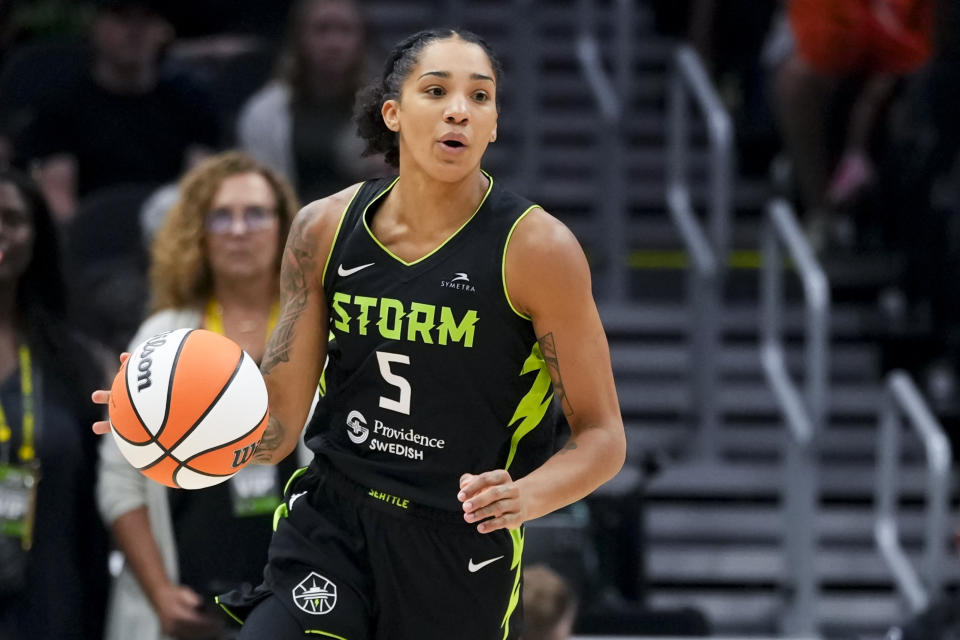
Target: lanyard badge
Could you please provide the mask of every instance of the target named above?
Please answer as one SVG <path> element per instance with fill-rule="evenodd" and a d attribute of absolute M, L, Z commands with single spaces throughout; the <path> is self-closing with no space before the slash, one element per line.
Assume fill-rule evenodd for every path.
<path fill-rule="evenodd" d="M 242 517 L 271 514 L 281 502 L 279 487 L 275 468 L 255 465 L 247 465 L 231 478 L 229 482 L 234 517 Z M 204 325 L 206 329 L 224 335 L 223 311 L 216 299 L 210 299 L 205 310 Z M 279 314 L 279 304 L 274 302 L 270 310 L 267 329 L 267 336 L 271 333 L 276 325 Z"/>
<path fill-rule="evenodd" d="M 234 475 L 229 482 L 234 516 L 238 517 L 257 516 L 271 514 L 281 502 L 280 490 L 276 470 L 273 466 L 247 465 Z"/>
<path fill-rule="evenodd" d="M 35 450 L 36 409 L 34 405 L 34 390 L 32 369 L 29 349 L 22 344 L 19 349 L 20 381 L 22 404 L 22 439 L 17 452 L 19 464 L 11 463 L 11 442 L 13 433 L 5 411 L 0 404 L 0 535 L 20 539 L 22 548 L 27 551 L 31 548 L 37 491 L 40 475 L 39 465 Z"/>
<path fill-rule="evenodd" d="M 33 529 L 35 514 L 37 487 L 39 480 L 39 470 L 35 467 L 0 464 L 0 535 L 20 539 L 23 550 L 28 551 L 32 546 Z"/>

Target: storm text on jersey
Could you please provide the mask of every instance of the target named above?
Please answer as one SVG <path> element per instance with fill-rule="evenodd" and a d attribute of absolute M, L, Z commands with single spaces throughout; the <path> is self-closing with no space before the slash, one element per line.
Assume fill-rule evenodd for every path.
<path fill-rule="evenodd" d="M 336 331 L 366 335 L 371 331 L 377 331 L 384 339 L 443 345 L 458 343 L 469 349 L 473 346 L 478 316 L 477 310 L 468 310 L 458 315 L 449 307 L 417 302 L 406 303 L 392 298 L 381 298 L 335 292 L 332 299 L 333 325 Z"/>

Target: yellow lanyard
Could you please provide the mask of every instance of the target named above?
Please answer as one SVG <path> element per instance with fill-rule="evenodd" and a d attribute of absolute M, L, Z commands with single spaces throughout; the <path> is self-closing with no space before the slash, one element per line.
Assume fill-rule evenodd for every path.
<path fill-rule="evenodd" d="M 32 462 L 35 457 L 34 440 L 35 418 L 31 356 L 27 346 L 21 345 L 18 351 L 20 368 L 22 407 L 22 442 L 18 452 L 20 460 L 25 463 Z M 3 451 L 3 462 L 8 462 L 8 457 L 7 447 L 12 437 L 12 431 L 1 403 L 0 405 L 0 447 Z"/>
<path fill-rule="evenodd" d="M 225 335 L 223 319 L 223 311 L 221 306 L 215 298 L 211 298 L 206 307 L 205 314 L 204 327 L 209 330 L 221 335 Z M 279 315 L 279 303 L 275 301 L 271 307 L 267 327 L 267 336 L 268 340 L 277 323 Z"/>

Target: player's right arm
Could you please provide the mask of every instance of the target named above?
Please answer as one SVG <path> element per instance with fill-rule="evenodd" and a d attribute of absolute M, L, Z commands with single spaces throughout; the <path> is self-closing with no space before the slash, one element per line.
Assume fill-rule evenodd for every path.
<path fill-rule="evenodd" d="M 336 194 L 309 204 L 298 213 L 291 227 L 282 260 L 280 280 L 280 311 L 278 323 L 271 335 L 261 366 L 269 397 L 269 422 L 252 461 L 259 464 L 276 464 L 295 449 L 307 417 L 326 357 L 328 313 L 323 285 L 323 276 L 342 215 L 359 186 L 355 186 Z"/>

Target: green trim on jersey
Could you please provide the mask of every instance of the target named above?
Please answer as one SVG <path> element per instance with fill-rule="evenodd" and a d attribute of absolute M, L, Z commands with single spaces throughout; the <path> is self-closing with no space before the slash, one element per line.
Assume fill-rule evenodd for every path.
<path fill-rule="evenodd" d="M 219 595 L 214 597 L 215 602 L 228 616 L 241 625 L 245 622 L 232 613 L 228 607 L 221 602 Z"/>
<path fill-rule="evenodd" d="M 285 502 L 281 502 L 281 504 L 277 506 L 274 512 L 273 517 L 272 527 L 274 532 L 277 531 L 280 520 L 289 516 L 289 510 Z"/>
<path fill-rule="evenodd" d="M 305 473 L 306 473 L 308 467 L 304 466 L 305 467 L 300 467 L 295 470 L 285 484 L 282 495 L 286 495 L 291 486 L 294 481 Z"/>
<path fill-rule="evenodd" d="M 530 317 L 520 312 L 514 305 L 510 297 L 507 286 L 506 277 L 506 255 L 510 240 L 517 226 L 527 215 L 532 210 L 540 206 L 535 204 L 524 211 L 513 224 L 508 233 L 503 252 L 501 267 L 501 273 L 504 295 L 511 309 L 520 317 L 528 321 L 532 320 Z"/>
<path fill-rule="evenodd" d="M 511 438 L 510 450 L 504 469 L 509 470 L 510 466 L 514 459 L 520 440 L 540 424 L 544 417 L 553 398 L 552 381 L 541 351 L 539 342 L 533 344 L 530 354 L 526 360 L 521 371 L 520 376 L 537 371 L 537 376 L 531 388 L 521 400 L 507 426 L 509 427 L 522 418 L 522 422 L 516 428 Z"/>
<path fill-rule="evenodd" d="M 347 640 L 345 637 L 328 632 L 317 630 L 305 630 L 304 633 L 307 634 L 318 635 L 326 637 L 333 638 L 337 640 Z"/>
<path fill-rule="evenodd" d="M 513 555 L 511 565 L 511 569 L 515 571 L 514 583 L 506 611 L 501 626 L 504 630 L 502 639 L 507 640 L 510 631 L 509 622 L 520 601 L 521 595 L 522 558 L 524 542 L 524 529 L 522 528 L 509 530 L 508 532 L 513 543 Z"/>
<path fill-rule="evenodd" d="M 272 524 L 274 533 L 276 532 L 280 519 L 289 517 L 289 509 L 285 500 L 278 505 L 274 511 Z M 296 479 L 307 472 L 307 467 L 300 467 L 293 472 L 284 487 L 282 495 L 286 495 L 288 490 L 294 481 Z"/>
<path fill-rule="evenodd" d="M 363 182 L 357 188 L 344 209 L 341 213 L 333 240 L 331 243 L 327 258 L 326 259 L 322 273 L 321 280 L 321 285 L 325 287 L 325 278 L 331 257 L 344 220 L 354 200 L 363 187 Z"/>
<path fill-rule="evenodd" d="M 391 257 L 405 266 L 410 267 L 415 265 L 430 257 L 439 251 L 458 235 L 476 215 L 486 201 L 493 187 L 494 181 L 492 176 L 485 171 L 481 170 L 484 175 L 488 177 L 489 182 L 488 187 L 476 210 L 461 226 L 442 243 L 430 252 L 418 259 L 411 262 L 405 261 L 393 253 L 384 245 L 379 240 L 373 233 L 367 221 L 367 211 L 372 204 L 378 200 L 386 193 L 394 187 L 399 178 L 397 178 L 371 200 L 364 209 L 361 216 L 363 224 L 369 235 L 380 248 Z"/>

